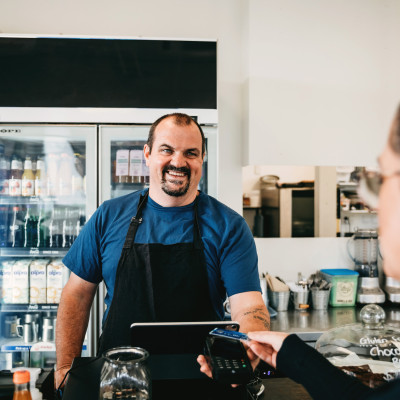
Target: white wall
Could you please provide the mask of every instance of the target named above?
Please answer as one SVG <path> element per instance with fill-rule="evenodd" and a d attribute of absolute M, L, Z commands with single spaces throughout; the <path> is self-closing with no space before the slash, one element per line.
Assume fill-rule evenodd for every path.
<path fill-rule="evenodd" d="M 400 34 L 400 2 L 393 0 L 249 0 L 248 50 L 249 60 L 247 79 L 245 89 L 249 104 L 244 134 L 248 147 L 244 147 L 244 164 L 301 166 L 308 165 L 334 166 L 339 165 L 375 165 L 375 160 L 383 146 L 395 108 L 400 99 L 400 54 L 398 50 Z M 325 238 L 306 238 L 302 239 L 256 239 L 259 258 L 260 271 L 275 274 L 287 279 L 296 279 L 298 271 L 308 274 L 320 268 L 349 267 L 353 264 L 345 250 L 347 239 Z"/>
<path fill-rule="evenodd" d="M 249 131 L 250 143 L 244 164 L 321 165 L 370 165 L 375 159 L 378 151 L 382 146 L 400 91 L 399 69 L 400 63 L 397 40 L 400 36 L 399 20 L 400 16 L 399 2 L 374 0 L 301 0 L 249 0 Z"/>
<path fill-rule="evenodd" d="M 0 33 L 48 34 L 114 36 L 136 36 L 164 38 L 202 38 L 218 40 L 218 87 L 219 141 L 218 198 L 240 213 L 241 207 L 241 148 L 239 144 L 241 140 L 243 62 L 242 51 L 244 37 L 243 28 L 247 21 L 247 3 L 243 0 L 150 0 L 146 1 L 132 0 L 116 0 L 112 1 L 98 0 L 1 0 L 0 5 Z"/>

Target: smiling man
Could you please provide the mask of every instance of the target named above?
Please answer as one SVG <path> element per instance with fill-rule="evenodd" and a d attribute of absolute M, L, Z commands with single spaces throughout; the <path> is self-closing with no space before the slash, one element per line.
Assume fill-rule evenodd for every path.
<path fill-rule="evenodd" d="M 88 222 L 64 259 L 64 264 L 73 272 L 63 291 L 58 312 L 56 342 L 57 354 L 56 383 L 60 382 L 74 358 L 80 355 L 91 304 L 98 284 L 104 279 L 107 290 L 105 301 L 107 307 L 103 320 L 103 331 L 100 341 L 99 354 L 112 347 L 130 344 L 129 326 L 134 322 L 174 322 L 222 320 L 224 316 L 223 301 L 229 296 L 232 318 L 239 322 L 242 331 L 269 329 L 269 316 L 261 295 L 255 244 L 249 228 L 242 217 L 215 199 L 198 190 L 205 153 L 205 138 L 200 126 L 187 115 L 175 113 L 161 117 L 151 127 L 144 153 L 150 172 L 150 185 L 148 189 L 104 202 Z"/>

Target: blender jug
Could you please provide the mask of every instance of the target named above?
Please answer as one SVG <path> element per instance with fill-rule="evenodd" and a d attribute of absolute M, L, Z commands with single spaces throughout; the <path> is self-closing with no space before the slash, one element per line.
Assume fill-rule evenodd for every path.
<path fill-rule="evenodd" d="M 357 294 L 357 302 L 362 304 L 375 303 L 383 303 L 385 300 L 385 294 L 379 285 L 378 268 L 378 260 L 379 248 L 377 231 L 373 230 L 357 230 L 347 243 L 347 250 L 350 257 L 355 262 L 355 269 L 359 274 Z M 350 250 L 351 244 L 354 244 L 354 257 Z"/>
<path fill-rule="evenodd" d="M 350 257 L 355 264 L 355 269 L 359 274 L 360 277 L 378 277 L 378 270 L 377 266 L 379 249 L 378 248 L 378 235 L 376 230 L 357 230 L 347 243 L 347 250 Z M 351 251 L 351 245 L 353 244 L 354 257 Z"/>

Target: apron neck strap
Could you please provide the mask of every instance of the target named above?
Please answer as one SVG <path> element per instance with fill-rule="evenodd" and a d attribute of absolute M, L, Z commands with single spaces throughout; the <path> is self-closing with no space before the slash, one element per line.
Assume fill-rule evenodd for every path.
<path fill-rule="evenodd" d="M 201 235 L 200 228 L 198 213 L 198 200 L 199 196 L 196 196 L 196 197 L 194 205 L 194 225 L 193 240 L 194 248 L 198 249 L 202 249 L 204 248 L 203 243 L 201 239 Z"/>
<path fill-rule="evenodd" d="M 149 190 L 147 190 L 145 194 L 140 196 L 136 215 L 131 220 L 128 230 L 123 248 L 132 248 L 135 238 L 138 227 L 142 222 L 142 214 L 144 207 L 147 202 L 149 194 Z M 200 226 L 199 222 L 198 211 L 198 197 L 197 195 L 194 204 L 194 219 L 193 242 L 194 248 L 199 249 L 203 249 L 204 247 L 201 238 Z"/>
<path fill-rule="evenodd" d="M 135 238 L 138 227 L 142 222 L 142 217 L 141 217 L 144 206 L 146 203 L 148 199 L 149 194 L 149 190 L 148 189 L 144 195 L 140 195 L 138 206 L 136 216 L 132 217 L 128 230 L 123 248 L 124 249 L 128 248 L 132 248 L 133 243 Z"/>

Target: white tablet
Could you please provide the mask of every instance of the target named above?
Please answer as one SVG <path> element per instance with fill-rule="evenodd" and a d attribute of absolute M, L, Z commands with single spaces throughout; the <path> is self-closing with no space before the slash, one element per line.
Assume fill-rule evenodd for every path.
<path fill-rule="evenodd" d="M 207 321 L 205 322 L 177 322 L 155 323 L 133 323 L 130 328 L 131 338 L 131 346 L 141 347 L 147 350 L 151 355 L 158 354 L 185 354 L 189 353 L 196 354 L 201 354 L 203 351 L 205 340 L 210 331 L 217 327 L 229 330 L 239 331 L 239 323 L 234 321 Z"/>

